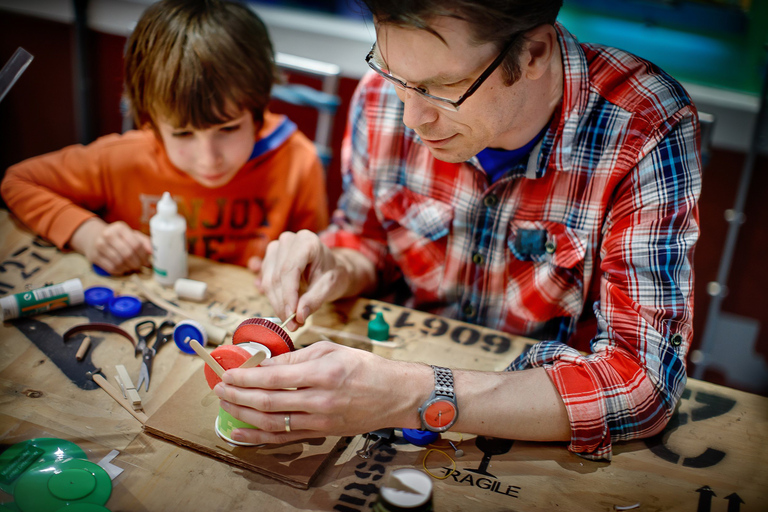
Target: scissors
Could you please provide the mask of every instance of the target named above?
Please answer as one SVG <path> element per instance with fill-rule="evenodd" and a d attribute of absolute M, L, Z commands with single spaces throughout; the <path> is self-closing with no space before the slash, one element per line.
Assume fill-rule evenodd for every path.
<path fill-rule="evenodd" d="M 142 361 L 139 378 L 137 386 L 137 391 L 141 389 L 142 385 L 146 382 L 145 389 L 147 392 L 149 388 L 151 370 L 154 357 L 163 345 L 172 339 L 175 322 L 168 320 L 163 321 L 159 326 L 152 320 L 145 320 L 135 325 L 135 331 L 138 341 L 135 351 L 136 354 L 142 353 Z M 157 337 L 152 347 L 148 346 L 148 342 L 155 333 Z"/>

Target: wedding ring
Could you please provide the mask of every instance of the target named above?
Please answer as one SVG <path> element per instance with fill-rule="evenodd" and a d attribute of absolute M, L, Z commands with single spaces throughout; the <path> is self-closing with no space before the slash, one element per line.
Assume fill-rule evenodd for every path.
<path fill-rule="evenodd" d="M 286 414 L 285 417 L 284 422 L 285 420 L 285 432 L 291 433 L 290 418 L 290 414 Z"/>

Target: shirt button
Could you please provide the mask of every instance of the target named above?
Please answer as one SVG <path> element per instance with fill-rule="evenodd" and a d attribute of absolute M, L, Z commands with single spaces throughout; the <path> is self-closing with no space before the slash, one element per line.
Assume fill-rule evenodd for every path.
<path fill-rule="evenodd" d="M 483 264 L 485 260 L 483 255 L 479 253 L 475 253 L 472 258 L 473 262 L 478 265 L 482 265 Z"/>
<path fill-rule="evenodd" d="M 466 317 L 474 317 L 476 313 L 474 306 L 471 305 L 471 304 L 467 304 L 469 305 L 464 306 L 463 311 Z"/>
<path fill-rule="evenodd" d="M 485 197 L 483 201 L 484 205 L 489 208 L 494 207 L 498 202 L 498 197 L 494 194 L 490 194 Z"/>
<path fill-rule="evenodd" d="M 676 347 L 681 345 L 683 341 L 683 337 L 680 333 L 676 333 L 671 337 L 670 341 L 672 345 Z"/>
<path fill-rule="evenodd" d="M 545 249 L 548 254 L 552 254 L 554 253 L 556 249 L 556 245 L 554 241 L 547 241 L 545 244 Z"/>

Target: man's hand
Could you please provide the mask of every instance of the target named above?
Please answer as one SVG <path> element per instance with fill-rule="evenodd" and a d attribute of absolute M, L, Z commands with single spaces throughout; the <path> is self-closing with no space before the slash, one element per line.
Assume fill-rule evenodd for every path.
<path fill-rule="evenodd" d="M 372 262 L 357 252 L 349 249 L 331 249 L 324 245 L 316 234 L 304 229 L 296 233 L 286 232 L 280 235 L 279 239 L 270 243 L 260 267 L 261 277 L 256 280 L 257 287 L 267 296 L 277 315 L 284 319 L 296 312 L 296 317 L 286 327 L 291 330 L 304 323 L 308 316 L 320 308 L 323 303 L 358 294 L 375 287 L 376 277 L 375 267 Z M 257 265 L 249 266 L 253 270 Z"/>
<path fill-rule="evenodd" d="M 83 223 L 74 233 L 69 243 L 70 247 L 113 275 L 120 275 L 128 272 L 140 270 L 142 266 L 150 266 L 150 257 L 152 250 L 150 238 L 141 232 L 132 229 L 125 223 L 121 221 L 109 224 L 98 218 L 94 217 Z"/>
<path fill-rule="evenodd" d="M 306 348 L 265 360 L 260 367 L 228 370 L 223 379 L 214 389 L 225 410 L 239 419 L 257 426 L 260 430 L 238 429 L 232 436 L 235 441 L 254 443 L 282 443 L 333 435 L 353 435 L 386 427 L 418 427 L 418 404 L 430 393 L 434 383 L 433 372 L 429 366 L 388 360 L 365 351 L 338 345 L 332 342 L 320 341 Z M 285 415 L 290 415 L 290 433 L 285 430 Z"/>

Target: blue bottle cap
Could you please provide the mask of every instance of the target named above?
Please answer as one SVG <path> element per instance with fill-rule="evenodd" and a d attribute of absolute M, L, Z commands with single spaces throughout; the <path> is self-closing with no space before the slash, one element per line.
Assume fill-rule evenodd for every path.
<path fill-rule="evenodd" d="M 403 437 L 412 444 L 419 446 L 424 446 L 429 444 L 438 439 L 440 433 L 425 430 L 411 429 L 402 429 Z"/>
<path fill-rule="evenodd" d="M 189 344 L 189 340 L 194 339 L 199 341 L 202 346 L 205 346 L 207 342 L 207 335 L 202 325 L 196 321 L 190 320 L 183 320 L 185 321 L 178 322 L 174 328 L 173 335 L 174 341 L 180 350 L 185 353 L 194 354 L 196 353 L 193 348 Z"/>
<path fill-rule="evenodd" d="M 136 316 L 140 313 L 142 306 L 142 302 L 138 297 L 127 295 L 114 297 L 109 301 L 108 308 L 112 315 L 122 318 L 131 318 Z"/>
<path fill-rule="evenodd" d="M 89 288 L 84 291 L 85 302 L 89 305 L 99 307 L 107 306 L 108 302 L 115 296 L 113 290 L 107 287 L 94 286 Z"/>
<path fill-rule="evenodd" d="M 98 265 L 94 263 L 93 265 L 92 263 L 92 268 L 95 273 L 102 276 L 111 276 L 111 274 L 102 268 Z"/>

